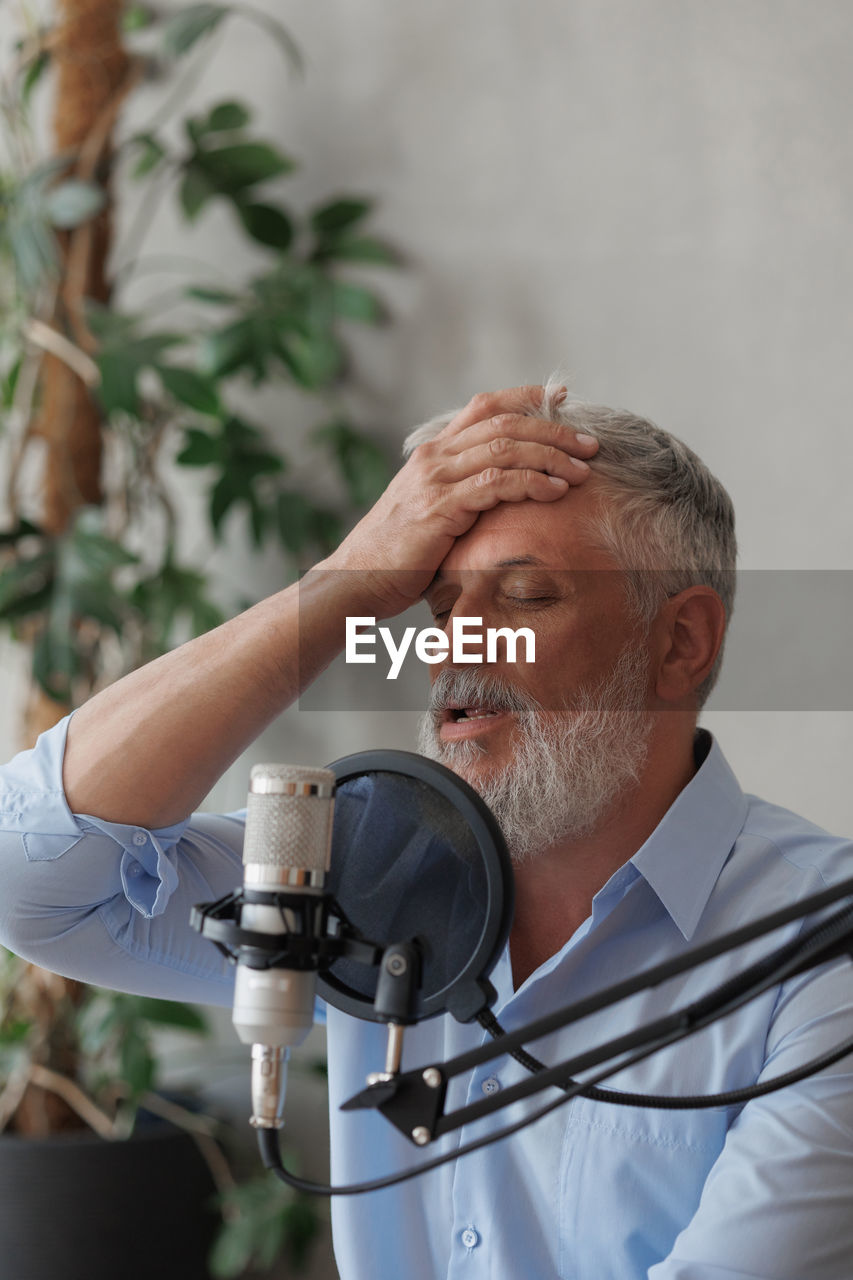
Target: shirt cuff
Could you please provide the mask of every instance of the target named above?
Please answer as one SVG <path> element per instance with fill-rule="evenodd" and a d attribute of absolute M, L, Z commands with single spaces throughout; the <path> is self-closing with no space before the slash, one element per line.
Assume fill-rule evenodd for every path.
<path fill-rule="evenodd" d="M 131 905 L 144 916 L 149 918 L 162 914 L 171 896 L 178 886 L 178 875 L 174 860 L 174 847 L 178 842 L 189 818 L 173 827 L 151 830 L 142 827 L 113 823 L 88 815 L 76 815 L 81 832 L 98 831 L 111 838 L 122 851 L 119 867 L 123 892 Z"/>

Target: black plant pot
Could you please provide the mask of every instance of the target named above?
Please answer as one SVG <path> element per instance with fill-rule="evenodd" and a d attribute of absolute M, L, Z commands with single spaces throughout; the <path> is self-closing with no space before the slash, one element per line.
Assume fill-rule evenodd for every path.
<path fill-rule="evenodd" d="M 206 1258 L 219 1221 L 211 1204 L 215 1189 L 207 1166 L 190 1135 L 162 1122 L 142 1125 L 131 1139 L 110 1142 L 89 1134 L 58 1135 L 45 1140 L 0 1136 L 0 1280 L 209 1280 Z"/>

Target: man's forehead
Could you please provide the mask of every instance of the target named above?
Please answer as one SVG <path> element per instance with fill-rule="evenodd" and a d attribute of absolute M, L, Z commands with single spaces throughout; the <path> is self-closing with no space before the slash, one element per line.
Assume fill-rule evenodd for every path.
<path fill-rule="evenodd" d="M 483 569 L 542 568 L 566 570 L 613 567 L 611 559 L 599 546 L 590 521 L 602 511 L 602 497 L 591 480 L 554 502 L 547 503 L 530 500 L 518 503 L 502 503 L 480 515 L 470 530 L 457 539 L 440 567 L 438 576 L 462 569 Z"/>

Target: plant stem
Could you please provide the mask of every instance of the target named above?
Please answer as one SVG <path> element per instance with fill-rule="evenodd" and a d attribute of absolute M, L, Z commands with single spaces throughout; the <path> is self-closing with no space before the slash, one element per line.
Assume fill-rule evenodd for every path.
<path fill-rule="evenodd" d="M 62 1098 L 95 1133 L 106 1139 L 114 1140 L 118 1135 L 115 1124 L 84 1092 L 81 1088 L 68 1078 L 44 1066 L 33 1064 L 30 1068 L 29 1076 L 31 1083 Z"/>
<path fill-rule="evenodd" d="M 98 366 L 87 353 L 73 343 L 64 335 L 52 326 L 38 319 L 33 319 L 25 326 L 24 337 L 35 346 L 54 355 L 68 365 L 81 381 L 89 387 L 97 387 L 101 380 Z"/>
<path fill-rule="evenodd" d="M 214 1132 L 218 1126 L 208 1118 L 200 1116 L 157 1094 L 148 1092 L 141 1097 L 141 1105 L 151 1113 L 159 1116 L 187 1132 L 194 1140 L 209 1169 L 220 1196 L 224 1196 L 235 1189 L 237 1184 L 226 1159 L 214 1137 Z M 230 1211 L 226 1203 L 222 1207 L 224 1218 L 237 1216 L 235 1210 Z"/>

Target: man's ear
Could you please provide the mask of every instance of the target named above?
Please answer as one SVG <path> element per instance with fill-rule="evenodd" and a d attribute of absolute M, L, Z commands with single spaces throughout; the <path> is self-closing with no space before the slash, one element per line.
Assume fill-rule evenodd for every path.
<path fill-rule="evenodd" d="M 718 594 L 711 587 L 695 586 L 686 589 L 667 600 L 653 624 L 654 646 L 657 659 L 655 693 L 663 702 L 671 704 L 683 702 L 699 687 L 711 670 L 723 641 L 726 619 L 724 606 Z"/>

